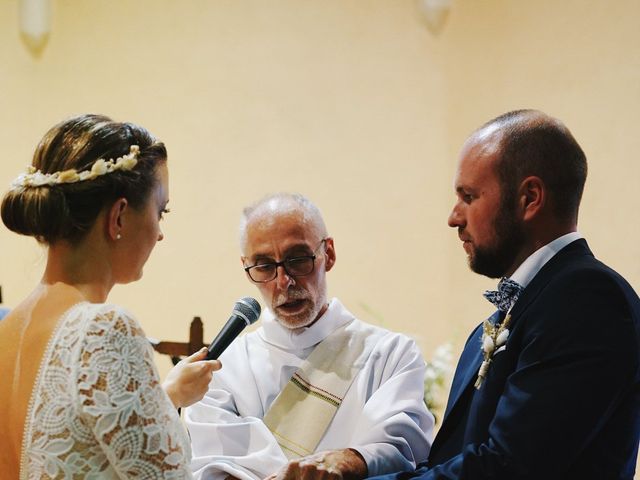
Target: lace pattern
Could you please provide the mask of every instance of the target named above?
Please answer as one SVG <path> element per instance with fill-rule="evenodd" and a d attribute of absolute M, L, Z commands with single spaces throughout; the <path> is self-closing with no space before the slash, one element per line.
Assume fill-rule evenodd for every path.
<path fill-rule="evenodd" d="M 124 309 L 111 305 L 82 303 L 73 307 L 64 315 L 45 352 L 30 403 L 23 441 L 21 468 L 21 480 L 59 478 L 113 478 L 176 479 L 191 478 L 189 463 L 191 455 L 188 437 L 175 409 L 161 387 L 158 374 L 153 362 L 152 351 L 138 323 Z"/>

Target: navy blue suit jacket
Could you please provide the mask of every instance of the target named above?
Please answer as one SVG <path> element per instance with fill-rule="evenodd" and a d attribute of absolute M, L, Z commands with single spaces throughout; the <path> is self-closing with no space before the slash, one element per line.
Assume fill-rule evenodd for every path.
<path fill-rule="evenodd" d="M 505 350 L 495 354 L 486 379 L 478 391 L 473 387 L 482 358 L 480 352 L 482 328 L 478 327 L 470 336 L 458 363 L 442 425 L 434 441 L 428 463 L 415 471 L 383 476 L 386 480 L 416 478 L 423 480 L 442 479 L 608 479 L 633 479 L 640 435 L 640 300 L 628 283 L 615 272 L 594 258 L 584 240 L 578 240 L 565 247 L 542 268 L 525 289 L 513 308 L 510 333 Z"/>

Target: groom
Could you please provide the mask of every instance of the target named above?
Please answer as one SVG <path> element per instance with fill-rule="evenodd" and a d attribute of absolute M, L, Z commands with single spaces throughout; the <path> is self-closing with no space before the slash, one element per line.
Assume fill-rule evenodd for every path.
<path fill-rule="evenodd" d="M 633 479 L 640 432 L 639 333 L 640 325 L 640 301 L 628 282 L 594 257 L 582 236 L 576 231 L 578 210 L 587 171 L 585 155 L 567 128 L 559 121 L 535 110 L 512 111 L 489 122 L 472 134 L 463 147 L 455 181 L 457 199 L 449 218 L 449 226 L 457 229 L 472 271 L 493 278 L 502 278 L 498 291 L 485 294 L 498 310 L 472 333 L 459 360 L 442 425 L 433 444 L 428 462 L 416 470 L 379 478 L 462 479 Z"/>

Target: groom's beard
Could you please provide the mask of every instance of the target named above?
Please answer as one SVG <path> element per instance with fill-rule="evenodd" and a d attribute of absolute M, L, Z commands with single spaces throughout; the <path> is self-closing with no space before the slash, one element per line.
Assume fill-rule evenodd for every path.
<path fill-rule="evenodd" d="M 516 206 L 515 198 L 511 199 L 505 198 L 501 203 L 500 208 L 493 222 L 493 244 L 482 246 L 476 245 L 474 255 L 469 256 L 469 266 L 474 272 L 492 278 L 502 278 L 513 265 L 524 244 L 525 236 L 523 223 L 517 219 L 515 214 Z"/>

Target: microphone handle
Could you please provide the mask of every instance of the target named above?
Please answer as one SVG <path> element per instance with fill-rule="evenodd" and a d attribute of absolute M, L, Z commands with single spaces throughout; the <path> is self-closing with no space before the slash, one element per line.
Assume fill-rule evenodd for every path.
<path fill-rule="evenodd" d="M 241 332 L 246 326 L 246 322 L 241 318 L 234 315 L 227 322 L 223 328 L 214 339 L 208 347 L 207 360 L 216 360 L 230 344 Z"/>

